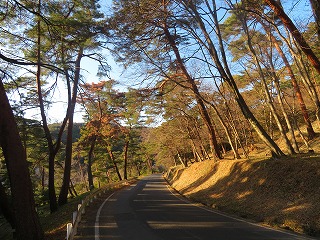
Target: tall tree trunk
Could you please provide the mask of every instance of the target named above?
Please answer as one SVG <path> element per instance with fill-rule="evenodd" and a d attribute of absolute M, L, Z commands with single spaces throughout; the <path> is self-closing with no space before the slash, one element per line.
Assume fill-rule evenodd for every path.
<path fill-rule="evenodd" d="M 201 116 L 208 130 L 211 148 L 214 154 L 218 159 L 222 159 L 222 156 L 220 151 L 218 145 L 214 128 L 207 110 L 203 101 L 201 97 L 197 86 L 194 80 L 190 75 L 186 68 L 183 60 L 181 56 L 174 38 L 168 29 L 167 24 L 165 21 L 163 24 L 163 30 L 166 37 L 175 55 L 179 69 L 180 70 L 182 71 L 188 82 L 196 100 L 199 110 Z"/>
<path fill-rule="evenodd" d="M 58 208 L 57 203 L 54 180 L 54 164 L 55 152 L 52 138 L 48 125 L 46 117 L 44 104 L 42 92 L 41 87 L 41 66 L 40 68 L 41 62 L 41 36 L 40 38 L 41 30 L 41 26 L 40 17 L 38 18 L 37 27 L 37 32 L 38 36 L 37 41 L 37 75 L 36 73 L 37 91 L 40 110 L 42 122 L 42 125 L 44 130 L 48 145 L 49 153 L 49 159 L 48 157 L 49 163 L 49 185 L 48 183 L 49 192 L 50 210 L 51 212 L 55 212 Z M 41 1 L 39 0 L 38 5 L 38 11 L 40 15 L 41 9 Z"/>
<path fill-rule="evenodd" d="M 221 94 L 223 97 L 225 101 L 225 105 L 226 107 L 227 113 L 225 114 L 228 122 L 229 122 L 229 125 L 231 128 L 235 137 L 235 141 L 234 139 L 235 145 L 238 142 L 243 151 L 243 153 L 247 159 L 249 157 L 248 152 L 243 143 L 242 142 L 241 138 L 236 125 L 237 125 L 234 120 L 234 115 L 238 116 L 240 114 L 232 114 L 232 113 L 226 98 Z M 246 139 L 246 137 L 245 130 L 244 131 L 244 135 Z M 243 127 L 239 126 L 237 126 L 241 128 Z M 237 149 L 237 146 L 234 147 Z"/>
<path fill-rule="evenodd" d="M 235 99 L 245 117 L 250 123 L 252 127 L 256 132 L 261 140 L 268 146 L 275 156 L 279 157 L 284 155 L 284 154 L 275 142 L 271 138 L 263 128 L 259 122 L 254 116 L 240 93 L 231 73 L 227 62 L 223 44 L 216 12 L 216 5 L 215 0 L 213 0 L 214 9 L 211 13 L 212 18 L 213 16 L 215 26 L 217 31 L 217 35 L 219 42 L 220 51 L 222 56 L 222 62 L 221 62 L 214 44 L 211 39 L 210 34 L 208 33 L 204 23 L 194 4 L 187 0 L 186 8 L 194 14 L 194 17 L 200 28 L 203 34 L 207 44 L 205 47 L 208 49 L 209 53 L 219 72 L 223 80 L 228 84 L 230 88 L 234 93 Z M 206 0 L 207 7 L 210 7 L 208 1 Z M 204 41 L 199 44 L 205 45 Z"/>
<path fill-rule="evenodd" d="M 72 155 L 72 141 L 73 127 L 74 123 L 73 121 L 74 113 L 76 102 L 77 95 L 79 82 L 80 80 L 80 67 L 81 59 L 83 55 L 83 47 L 81 46 L 79 50 L 75 64 L 75 73 L 73 86 L 72 97 L 70 105 L 68 107 L 68 117 L 67 138 L 66 149 L 65 166 L 64 170 L 63 183 L 60 191 L 59 198 L 58 202 L 60 206 L 67 203 L 68 190 L 70 182 L 71 169 Z"/>
<path fill-rule="evenodd" d="M 315 134 L 312 125 L 310 121 L 309 114 L 308 112 L 302 96 L 298 82 L 293 72 L 289 62 L 286 56 L 279 45 L 277 40 L 276 39 L 273 35 L 269 33 L 269 37 L 270 37 L 272 42 L 283 61 L 285 65 L 287 71 L 290 77 L 292 85 L 298 100 L 304 120 L 307 126 L 308 138 L 310 139 L 314 138 Z M 268 30 L 265 24 L 263 24 L 265 30 L 268 31 Z M 273 71 L 273 75 L 276 80 L 277 77 Z"/>
<path fill-rule="evenodd" d="M 309 139 L 313 139 L 315 137 L 315 133 L 311 123 L 307 109 L 299 87 L 298 82 L 295 76 L 288 60 L 278 43 L 277 41 L 271 33 L 270 36 L 274 45 L 283 61 L 285 65 L 287 71 L 290 77 L 291 81 L 293 87 L 300 106 L 302 113 L 303 117 L 307 127 L 308 137 Z"/>
<path fill-rule="evenodd" d="M 107 149 L 107 150 L 109 154 L 111 160 L 113 164 L 117 174 L 119 181 L 123 180 L 122 179 L 118 166 L 117 166 L 115 158 L 111 149 L 110 150 L 108 146 Z"/>
<path fill-rule="evenodd" d="M 177 156 L 181 164 L 185 167 L 187 167 L 187 163 L 183 158 L 182 160 L 181 154 L 179 150 L 176 150 L 177 154 Z"/>
<path fill-rule="evenodd" d="M 43 232 L 35 208 L 35 203 L 33 193 L 32 185 L 30 177 L 25 153 L 14 116 L 7 97 L 2 81 L 0 81 L 0 142 L 9 176 L 12 198 L 13 209 L 15 218 L 17 239 L 32 240 L 44 239 Z"/>
<path fill-rule="evenodd" d="M 97 137 L 95 134 L 94 138 L 91 143 L 90 148 L 88 155 L 88 167 L 87 165 L 88 179 L 89 188 L 90 190 L 94 189 L 93 175 L 92 172 L 93 152 L 94 150 Z"/>
<path fill-rule="evenodd" d="M 79 160 L 79 165 L 80 171 L 81 179 L 84 185 L 85 185 L 86 191 L 89 191 L 89 189 L 87 185 L 87 181 L 85 179 L 85 174 L 83 170 L 82 165 Z"/>
<path fill-rule="evenodd" d="M 55 157 L 59 150 L 61 145 L 61 141 L 62 135 L 66 125 L 67 121 L 68 112 L 67 112 L 62 124 L 61 124 L 59 132 L 55 144 L 54 143 L 49 129 L 47 120 L 45 112 L 44 101 L 42 92 L 41 87 L 41 66 L 40 68 L 41 62 L 41 39 L 40 35 L 41 31 L 40 23 L 41 25 L 40 18 L 38 20 L 37 31 L 38 35 L 37 42 L 37 72 L 36 76 L 37 88 L 37 92 L 42 123 L 42 126 L 44 130 L 48 146 L 48 152 L 49 172 L 48 181 L 49 195 L 50 209 L 51 213 L 57 211 L 58 208 L 55 187 Z M 39 17 L 41 11 L 40 6 L 41 8 L 41 1 L 39 0 L 38 7 Z"/>
<path fill-rule="evenodd" d="M 315 20 L 317 27 L 317 33 L 319 41 L 320 41 L 320 4 L 319 0 L 310 0 L 310 1 L 314 15 Z"/>
<path fill-rule="evenodd" d="M 191 130 L 189 126 L 186 126 L 188 135 L 188 137 L 190 140 L 193 153 L 195 161 L 198 162 L 202 161 L 204 158 L 203 154 L 200 155 L 198 151 L 197 150 L 196 143 L 195 145 L 193 134 L 192 136 Z M 187 123 L 184 124 L 187 125 Z"/>
<path fill-rule="evenodd" d="M 153 173 L 152 162 L 152 161 L 148 155 L 147 160 L 147 165 L 149 169 L 151 172 L 152 173 Z"/>
<path fill-rule="evenodd" d="M 277 27 L 273 27 L 278 33 L 282 41 L 286 43 L 299 71 L 299 73 L 303 82 L 307 89 L 309 94 L 315 105 L 317 109 L 316 112 L 316 116 L 319 121 L 320 121 L 320 103 L 317 91 L 315 85 L 316 84 L 311 81 L 310 73 L 309 75 L 309 70 L 307 70 L 306 65 L 302 57 L 302 53 L 298 46 L 297 42 L 293 41 L 293 42 L 296 47 L 295 50 L 291 45 L 291 41 L 289 42 L 287 38 L 286 38 L 282 35 Z M 289 36 L 293 37 L 291 33 L 287 31 Z M 287 66 L 291 67 L 291 64 Z"/>
<path fill-rule="evenodd" d="M 201 154 L 201 155 L 205 157 L 204 158 L 203 160 L 207 159 L 210 160 L 211 160 L 210 156 L 206 149 L 204 144 L 206 143 L 201 136 L 200 131 L 199 124 L 197 120 L 195 118 L 194 123 L 195 121 L 195 127 L 199 141 L 200 148 Z"/>
<path fill-rule="evenodd" d="M 300 45 L 301 49 L 306 55 L 310 62 L 318 72 L 320 75 L 320 62 L 308 44 L 303 36 L 291 20 L 284 11 L 282 7 L 274 0 L 264 0 L 274 12 L 280 19 L 285 26 L 291 33 L 298 44 Z"/>
<path fill-rule="evenodd" d="M 316 107 L 316 117 L 319 123 L 320 121 L 320 102 L 318 94 L 316 89 L 315 84 L 311 79 L 311 77 L 309 73 L 309 69 L 308 69 L 304 60 L 303 59 L 301 52 L 301 50 L 297 48 L 297 53 L 294 52 L 290 49 L 294 57 L 295 62 L 300 74 L 301 78 L 302 81 L 305 86 L 307 91 L 308 91 L 310 97 L 313 101 Z"/>
<path fill-rule="evenodd" d="M 55 188 L 55 163 L 54 165 L 55 159 L 55 155 L 49 149 L 49 165 L 48 182 L 49 200 L 50 206 L 50 210 L 52 214 L 54 212 L 58 210 L 57 200 Z"/>
<path fill-rule="evenodd" d="M 124 175 L 123 175 L 125 180 L 129 179 L 128 178 L 127 173 L 128 157 L 128 153 L 129 141 L 128 139 L 125 143 L 124 150 Z"/>
<path fill-rule="evenodd" d="M 234 156 L 235 159 L 239 159 L 241 158 L 235 145 L 231 138 L 231 134 L 227 126 L 218 110 L 215 105 L 209 102 L 206 103 L 210 105 L 214 111 L 218 118 L 225 132 L 229 143 L 233 152 Z"/>
<path fill-rule="evenodd" d="M 99 131 L 101 127 L 102 116 L 102 112 L 101 101 L 100 96 L 98 96 L 98 102 L 99 118 L 98 125 L 96 131 L 96 132 L 90 146 L 90 149 L 88 155 L 88 164 L 87 168 L 88 176 L 89 189 L 92 190 L 94 187 L 93 175 L 92 173 L 93 153 L 97 139 L 97 136 Z"/>
<path fill-rule="evenodd" d="M 281 110 L 286 122 L 288 129 L 288 131 L 291 137 L 292 145 L 294 149 L 295 152 L 298 153 L 300 152 L 299 149 L 294 132 L 294 130 L 284 106 L 283 100 L 282 93 L 280 89 L 279 79 L 277 75 L 276 77 L 275 71 L 272 71 L 272 74 L 275 82 L 275 86 L 277 91 L 277 96 L 278 100 Z"/>
<path fill-rule="evenodd" d="M 283 115 L 285 119 L 289 134 L 291 136 L 292 146 L 295 152 L 298 153 L 300 152 L 299 149 L 294 132 L 294 130 L 284 106 L 282 93 L 280 87 L 280 80 L 276 73 L 276 71 L 273 64 L 272 57 L 269 55 L 268 55 L 271 68 L 272 68 L 271 75 L 274 80 L 275 84 L 275 89 L 276 87 L 278 101 Z M 271 38 L 272 43 L 275 39 L 272 35 Z"/>
<path fill-rule="evenodd" d="M 253 47 L 249 31 L 247 24 L 247 19 L 244 17 L 238 16 L 241 20 L 245 33 L 247 37 L 247 41 L 249 49 L 253 56 L 254 61 L 258 70 L 259 75 L 261 79 L 267 102 L 267 104 L 269 107 L 273 117 L 274 118 L 278 128 L 281 136 L 284 141 L 284 142 L 289 153 L 290 154 L 294 154 L 295 152 L 286 134 L 274 105 L 266 82 L 265 76 L 263 72 L 257 55 L 256 52 Z"/>

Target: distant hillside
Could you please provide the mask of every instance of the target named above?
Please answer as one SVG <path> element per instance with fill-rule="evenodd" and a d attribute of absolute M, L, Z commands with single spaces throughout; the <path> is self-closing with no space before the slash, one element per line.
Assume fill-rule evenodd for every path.
<path fill-rule="evenodd" d="M 84 124 L 85 123 L 74 123 L 73 130 L 73 142 L 76 142 L 80 137 L 80 130 Z M 60 123 L 56 123 L 54 124 L 50 124 L 49 127 L 50 131 L 51 131 L 53 136 L 56 137 L 57 137 L 61 125 Z M 66 144 L 66 133 L 67 127 L 66 127 L 63 134 L 62 139 L 63 144 Z"/>
<path fill-rule="evenodd" d="M 181 168 L 177 167 L 172 169 L 167 172 L 167 178 L 174 188 L 182 194 L 195 201 L 200 202 L 210 207 L 246 218 L 251 219 L 277 227 L 279 227 L 314 236 L 320 236 L 320 158 L 319 154 L 313 154 L 312 156 L 300 155 L 294 157 L 289 157 L 278 160 L 273 159 L 255 160 L 223 160 L 216 163 L 213 161 L 206 161 L 192 164 L 189 168 Z"/>

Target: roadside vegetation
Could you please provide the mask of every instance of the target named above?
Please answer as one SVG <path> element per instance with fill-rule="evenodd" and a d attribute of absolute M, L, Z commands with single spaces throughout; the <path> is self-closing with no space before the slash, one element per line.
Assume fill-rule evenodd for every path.
<path fill-rule="evenodd" d="M 319 137 L 315 137 L 317 138 L 310 144 L 316 153 L 303 153 L 292 156 L 288 156 L 280 158 L 268 158 L 266 149 L 262 147 L 258 150 L 251 152 L 249 159 L 239 160 L 230 159 L 230 155 L 227 154 L 224 159 L 217 162 L 211 161 L 207 161 L 195 163 L 187 167 L 180 165 L 173 167 L 166 172 L 165 177 L 174 189 L 194 202 L 201 203 L 209 207 L 240 218 L 277 228 L 284 229 L 311 236 L 320 237 L 320 204 L 318 200 L 320 196 L 319 190 L 320 186 L 319 178 L 320 176 L 320 158 Z"/>

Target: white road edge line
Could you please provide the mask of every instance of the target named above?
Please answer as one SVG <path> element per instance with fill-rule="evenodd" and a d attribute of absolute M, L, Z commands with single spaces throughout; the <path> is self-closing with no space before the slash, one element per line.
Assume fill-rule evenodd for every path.
<path fill-rule="evenodd" d="M 238 218 L 224 214 L 213 209 L 209 209 L 208 207 L 203 207 L 188 200 L 183 198 L 167 183 L 166 184 L 167 188 L 171 193 L 173 195 L 177 198 L 196 207 L 204 210 L 210 212 L 221 215 L 222 216 L 235 220 L 247 223 L 251 225 L 252 225 L 279 232 L 286 234 L 290 236 L 298 237 L 307 240 L 315 240 L 315 238 L 312 238 L 305 236 L 284 231 L 279 229 L 275 229 L 271 227 L 266 226 L 250 222 L 240 218 Z"/>
<path fill-rule="evenodd" d="M 95 240 L 100 240 L 99 225 L 99 220 L 101 211 L 106 202 L 113 196 L 115 192 L 113 193 L 106 198 L 105 200 L 100 206 L 97 212 L 95 222 Z"/>

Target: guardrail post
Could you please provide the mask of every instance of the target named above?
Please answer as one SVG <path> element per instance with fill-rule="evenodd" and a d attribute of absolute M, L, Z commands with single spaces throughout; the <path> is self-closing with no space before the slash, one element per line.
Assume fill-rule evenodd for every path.
<path fill-rule="evenodd" d="M 74 225 L 77 217 L 77 213 L 79 212 L 75 211 L 74 211 L 72 215 L 72 224 Z"/>
<path fill-rule="evenodd" d="M 70 235 L 72 231 L 72 225 L 73 227 L 72 223 L 68 223 L 67 226 L 67 234 L 66 239 L 69 240 Z"/>

